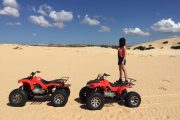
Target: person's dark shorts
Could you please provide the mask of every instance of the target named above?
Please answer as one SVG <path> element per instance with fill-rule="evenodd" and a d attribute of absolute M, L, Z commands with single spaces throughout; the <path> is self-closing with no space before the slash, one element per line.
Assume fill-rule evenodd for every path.
<path fill-rule="evenodd" d="M 118 57 L 118 65 L 123 65 L 121 64 L 126 65 L 126 58 L 123 63 L 124 56 L 122 59 L 122 57 Z"/>

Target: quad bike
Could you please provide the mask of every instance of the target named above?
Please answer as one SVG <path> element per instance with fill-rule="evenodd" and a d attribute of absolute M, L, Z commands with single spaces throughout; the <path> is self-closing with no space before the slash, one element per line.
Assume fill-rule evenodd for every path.
<path fill-rule="evenodd" d="M 56 79 L 51 81 L 47 81 L 43 79 L 40 77 L 34 76 L 37 74 L 35 73 L 40 73 L 40 71 L 35 71 L 37 72 L 32 72 L 28 77 L 18 80 L 18 83 L 22 83 L 22 87 L 21 85 L 19 88 L 12 91 L 9 96 L 9 103 L 11 106 L 18 107 L 24 106 L 27 101 L 30 100 L 31 100 L 36 97 L 48 97 L 51 102 L 52 105 L 56 107 L 63 106 L 67 103 L 69 95 L 70 95 L 70 88 L 69 90 L 70 84 L 65 84 L 65 82 L 70 78 L 68 77 L 63 77 L 59 79 Z"/>
<path fill-rule="evenodd" d="M 98 110 L 102 109 L 105 103 L 105 98 L 112 98 L 115 100 L 117 100 L 122 103 L 129 107 L 137 107 L 139 106 L 141 102 L 141 98 L 139 94 L 135 92 L 127 92 L 128 87 L 129 88 L 132 88 L 132 86 L 136 80 L 128 78 L 130 79 L 130 81 L 129 83 L 125 85 L 126 84 L 120 84 L 112 83 L 105 79 L 105 77 L 109 76 L 111 76 L 105 73 L 104 74 L 98 75 L 97 79 L 89 81 L 86 86 L 81 89 L 79 93 L 79 97 L 81 101 L 81 102 L 85 103 L 88 109 L 93 110 Z"/>

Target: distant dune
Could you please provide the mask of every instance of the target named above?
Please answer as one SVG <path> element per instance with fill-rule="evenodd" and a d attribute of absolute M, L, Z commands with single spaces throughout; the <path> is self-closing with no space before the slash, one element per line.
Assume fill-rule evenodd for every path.
<path fill-rule="evenodd" d="M 132 47 L 130 48 L 134 50 L 136 49 L 143 50 L 158 49 L 180 49 L 180 37 L 175 38 L 164 39 L 148 42 L 139 44 Z"/>

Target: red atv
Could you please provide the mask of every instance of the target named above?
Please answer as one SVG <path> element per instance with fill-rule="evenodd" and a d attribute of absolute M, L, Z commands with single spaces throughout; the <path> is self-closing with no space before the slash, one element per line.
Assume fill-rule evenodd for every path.
<path fill-rule="evenodd" d="M 81 101 L 82 102 L 86 103 L 87 108 L 91 110 L 99 110 L 103 107 L 105 102 L 105 98 L 112 98 L 115 100 L 117 100 L 123 102 L 126 106 L 131 107 L 137 107 L 139 106 L 141 102 L 141 98 L 139 94 L 135 92 L 127 92 L 127 88 L 132 88 L 133 82 L 135 82 L 136 81 L 132 79 L 131 78 L 129 83 L 125 85 L 121 84 L 114 83 L 114 84 L 105 79 L 105 77 L 109 76 L 111 76 L 105 73 L 101 75 L 98 75 L 97 79 L 89 81 L 86 86 L 81 89 L 79 93 L 79 97 Z"/>
<path fill-rule="evenodd" d="M 69 95 L 70 95 L 70 88 L 69 90 L 70 84 L 65 84 L 65 82 L 70 78 L 68 77 L 63 77 L 60 79 L 56 79 L 51 81 L 47 81 L 43 79 L 40 77 L 35 76 L 36 73 L 40 73 L 40 71 L 35 71 L 37 72 L 32 72 L 30 76 L 22 79 L 18 80 L 18 83 L 22 83 L 22 86 L 19 87 L 19 89 L 16 89 L 11 92 L 9 96 L 9 104 L 12 106 L 19 107 L 24 106 L 27 101 L 30 100 L 31 100 L 36 97 L 46 97 L 50 98 L 51 104 L 56 107 L 60 106 L 64 106 L 67 103 Z"/>

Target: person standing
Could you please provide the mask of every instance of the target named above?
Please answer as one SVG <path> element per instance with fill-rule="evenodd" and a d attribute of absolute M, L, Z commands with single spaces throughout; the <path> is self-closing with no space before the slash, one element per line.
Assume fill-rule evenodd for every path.
<path fill-rule="evenodd" d="M 119 79 L 118 83 L 128 84 L 127 76 L 126 63 L 126 57 L 127 53 L 126 48 L 126 39 L 122 37 L 122 38 L 119 39 L 119 45 L 118 54 L 118 58 L 119 72 Z M 124 75 L 125 80 L 123 83 L 122 77 Z"/>

